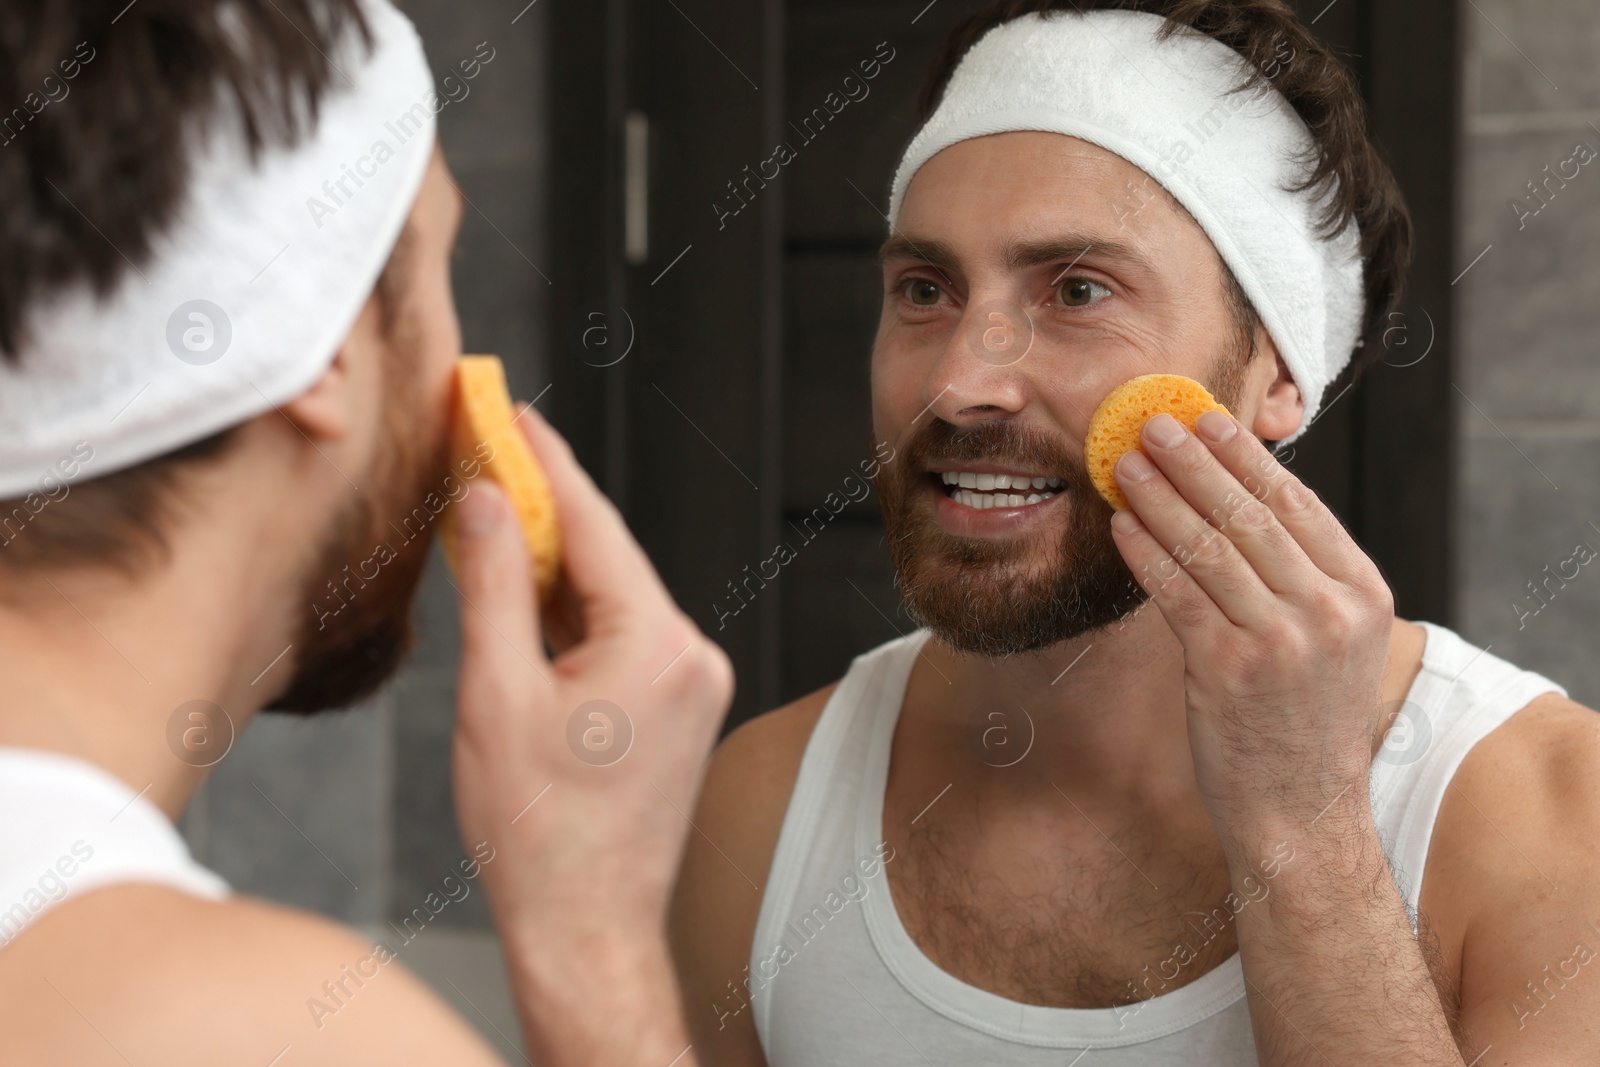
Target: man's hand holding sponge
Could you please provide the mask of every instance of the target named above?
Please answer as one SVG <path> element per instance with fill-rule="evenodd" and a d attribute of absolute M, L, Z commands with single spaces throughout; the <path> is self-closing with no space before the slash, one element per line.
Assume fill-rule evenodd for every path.
<path fill-rule="evenodd" d="M 691 806 L 733 691 L 732 667 L 724 653 L 676 606 L 618 513 L 580 466 L 562 437 L 532 409 L 515 418 L 498 359 L 467 356 L 457 369 L 456 455 L 478 457 L 484 471 L 457 503 L 444 541 L 461 593 L 461 656 L 451 770 L 462 840 L 486 842 L 495 850 L 481 868 L 489 904 L 508 950 L 513 988 L 536 991 L 544 1012 L 525 1019 L 532 1061 L 669 1063 L 688 1044 L 663 931 L 671 878 L 689 828 L 676 807 Z M 599 706 L 630 739 L 610 763 L 598 767 L 570 748 L 574 721 L 587 727 Z M 478 442 L 494 447 L 486 461 Z"/>

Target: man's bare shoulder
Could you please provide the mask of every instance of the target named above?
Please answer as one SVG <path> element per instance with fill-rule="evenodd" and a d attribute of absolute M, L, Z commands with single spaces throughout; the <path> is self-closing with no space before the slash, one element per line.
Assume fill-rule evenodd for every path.
<path fill-rule="evenodd" d="M 689 840 L 672 907 L 669 928 L 687 1015 L 701 1062 L 710 1065 L 760 1065 L 763 1061 L 742 985 L 764 888 L 787 806 L 812 731 L 835 688 L 837 682 L 741 725 L 719 744 L 703 785 L 694 821 L 697 832 Z"/>
<path fill-rule="evenodd" d="M 1520 894 L 1549 886 L 1532 863 L 1535 851 L 1548 850 L 1556 861 L 1577 858 L 1566 854 L 1571 847 L 1597 840 L 1586 820 L 1600 817 L 1600 794 L 1593 786 L 1600 777 L 1600 713 L 1552 691 L 1536 698 L 1477 743 L 1464 758 L 1451 781 L 1436 822 L 1430 858 L 1450 862 L 1454 875 L 1476 875 L 1462 884 L 1477 887 L 1477 897 L 1495 887 Z M 1496 902 L 1483 899 L 1482 906 L 1493 907 Z"/>
<path fill-rule="evenodd" d="M 834 683 L 742 724 L 722 740 L 715 751 L 697 805 L 696 823 L 730 856 L 742 856 L 754 870 L 746 872 L 753 884 L 763 883 L 805 751 L 814 727 L 838 683 Z"/>
<path fill-rule="evenodd" d="M 746 888 L 756 891 L 766 879 L 785 812 L 811 732 L 838 683 L 834 683 L 747 722 L 730 733 L 715 750 L 697 806 L 696 824 L 703 830 L 699 839 L 691 841 L 689 860 L 714 865 L 711 858 L 720 854 L 724 871 L 747 882 Z M 729 865 L 737 866 L 737 872 L 726 869 Z"/>
<path fill-rule="evenodd" d="M 176 1066 L 235 1063 L 306 1065 L 356 1062 L 497 1064 L 502 1062 L 451 1009 L 392 957 L 349 930 L 318 916 L 241 896 L 213 902 L 158 885 L 126 884 L 92 891 L 45 914 L 0 954 L 0 1027 L 19 1062 L 92 1064 L 161 1063 Z"/>
<path fill-rule="evenodd" d="M 805 750 L 817 721 L 839 683 L 835 682 L 781 707 L 751 719 L 733 731 L 718 745 L 708 782 L 714 774 L 719 790 L 732 790 L 742 798 L 764 800 L 778 799 L 785 809 Z"/>
<path fill-rule="evenodd" d="M 1459 963 L 1462 1021 L 1480 1044 L 1487 1042 L 1522 1056 L 1560 1049 L 1600 1051 L 1600 1041 L 1585 1022 L 1600 1012 L 1600 981 L 1573 982 L 1579 968 L 1600 967 L 1600 856 L 1593 847 L 1600 834 L 1600 714 L 1557 693 L 1540 695 L 1472 748 L 1451 780 L 1436 823 L 1427 875 L 1452 897 L 1445 906 L 1459 916 L 1461 935 Z M 1536 997 L 1528 992 L 1529 981 L 1541 989 Z"/>

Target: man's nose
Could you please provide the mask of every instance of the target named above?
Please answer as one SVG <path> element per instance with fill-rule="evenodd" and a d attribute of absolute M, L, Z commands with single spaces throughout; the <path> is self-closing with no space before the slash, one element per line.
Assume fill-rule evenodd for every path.
<path fill-rule="evenodd" d="M 937 359 L 931 364 L 925 388 L 926 399 L 937 416 L 955 424 L 977 415 L 1014 414 L 1024 405 L 1028 391 L 1026 365 L 1034 340 L 1033 322 L 1024 307 L 1002 296 L 991 296 L 968 305 Z"/>

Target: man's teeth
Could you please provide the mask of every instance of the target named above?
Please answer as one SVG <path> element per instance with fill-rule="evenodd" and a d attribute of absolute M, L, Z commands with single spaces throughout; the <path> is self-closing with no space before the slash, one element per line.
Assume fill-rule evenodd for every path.
<path fill-rule="evenodd" d="M 951 494 L 951 498 L 960 504 L 979 509 L 987 509 L 997 507 L 1017 507 L 1039 503 L 1056 495 L 1054 492 L 1032 493 L 1026 496 L 1016 494 L 994 493 L 982 493 L 967 489 L 958 488 Z"/>
<path fill-rule="evenodd" d="M 1025 489 L 1042 490 L 1046 488 L 1058 490 L 1065 484 L 1063 479 L 1021 474 L 998 474 L 948 471 L 940 473 L 944 485 L 987 491 L 998 489 Z"/>
<path fill-rule="evenodd" d="M 1063 479 L 1023 474 L 997 474 L 952 471 L 939 473 L 944 486 L 950 487 L 950 497 L 958 503 L 977 509 L 986 509 L 998 507 L 1017 507 L 1040 503 L 1053 497 L 1065 484 Z M 1025 493 L 1011 492 L 997 492 L 994 490 L 1029 490 Z"/>

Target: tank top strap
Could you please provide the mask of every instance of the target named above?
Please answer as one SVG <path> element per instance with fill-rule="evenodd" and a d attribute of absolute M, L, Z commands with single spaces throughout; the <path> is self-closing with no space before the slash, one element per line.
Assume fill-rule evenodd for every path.
<path fill-rule="evenodd" d="M 930 633 L 919 629 L 855 657 L 818 718 L 805 749 L 776 845 L 752 940 L 751 961 L 761 958 L 782 938 L 782 930 L 821 833 L 849 835 L 855 828 L 854 814 L 862 807 L 861 789 L 872 735 L 885 718 L 896 718 L 913 663 Z M 752 1004 L 758 1028 L 766 1028 L 773 987 L 769 984 L 754 989 Z"/>
<path fill-rule="evenodd" d="M 8 943 L 41 914 L 91 890 L 113 884 L 135 882 L 165 885 L 204 899 L 219 900 L 229 893 L 225 880 L 193 859 L 181 835 L 163 812 L 144 795 L 91 762 L 43 750 L 0 746 L 0 947 Z"/>
<path fill-rule="evenodd" d="M 1566 697 L 1566 689 L 1542 674 L 1519 667 L 1463 639 L 1453 631 L 1436 623 L 1417 621 L 1428 632 L 1420 671 L 1372 764 L 1370 787 L 1374 819 L 1414 930 L 1422 877 L 1436 817 L 1454 774 L 1473 746 L 1539 695 L 1552 691 Z"/>

